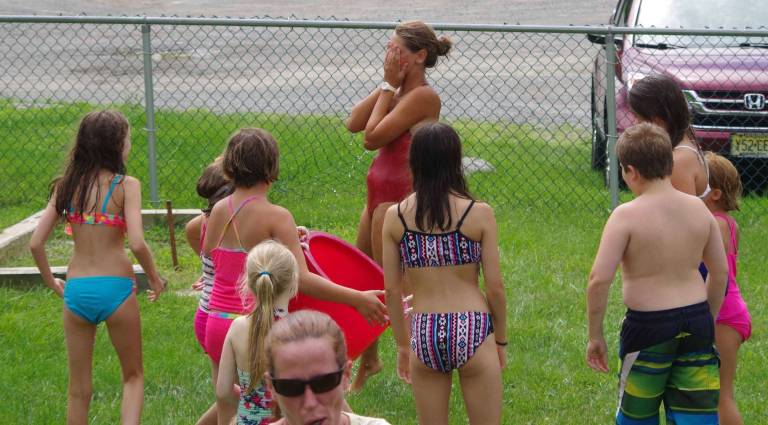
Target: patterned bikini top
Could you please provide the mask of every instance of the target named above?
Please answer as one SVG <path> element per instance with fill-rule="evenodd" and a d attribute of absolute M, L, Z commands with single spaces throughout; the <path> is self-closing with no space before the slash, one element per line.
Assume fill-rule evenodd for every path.
<path fill-rule="evenodd" d="M 398 215 L 405 229 L 400 242 L 400 254 L 402 263 L 404 267 L 414 268 L 452 266 L 479 263 L 481 259 L 481 243 L 466 236 L 460 230 L 464 220 L 476 201 L 472 200 L 458 222 L 455 231 L 443 233 L 426 233 L 408 229 L 398 203 L 397 208 Z"/>
<path fill-rule="evenodd" d="M 107 194 L 103 201 L 101 211 L 90 213 L 75 212 L 74 208 L 70 207 L 66 214 L 67 223 L 65 227 L 65 233 L 72 236 L 72 229 L 71 224 L 103 225 L 113 227 L 117 227 L 125 230 L 127 226 L 124 216 L 120 213 L 116 214 L 111 214 L 106 212 L 109 201 L 115 188 L 122 180 L 124 176 L 117 173 L 112 180 Z"/>

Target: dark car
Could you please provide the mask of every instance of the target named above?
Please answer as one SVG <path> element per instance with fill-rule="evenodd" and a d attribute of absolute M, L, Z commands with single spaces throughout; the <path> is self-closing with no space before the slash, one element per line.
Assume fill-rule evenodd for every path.
<path fill-rule="evenodd" d="M 628 93 L 633 83 L 650 74 L 665 74 L 677 80 L 688 102 L 695 136 L 703 149 L 717 152 L 731 159 L 740 170 L 745 188 L 762 189 L 768 184 L 768 61 L 768 40 L 751 37 L 733 37 L 617 34 L 616 39 L 616 121 L 618 134 L 635 123 L 628 105 Z M 764 0 L 619 0 L 610 21 L 611 25 L 620 27 L 759 29 L 768 29 L 768 8 Z M 603 52 L 595 58 L 592 81 L 592 168 L 606 170 L 606 110 L 605 57 Z M 590 34 L 589 39 L 594 43 L 605 44 L 605 37 Z"/>

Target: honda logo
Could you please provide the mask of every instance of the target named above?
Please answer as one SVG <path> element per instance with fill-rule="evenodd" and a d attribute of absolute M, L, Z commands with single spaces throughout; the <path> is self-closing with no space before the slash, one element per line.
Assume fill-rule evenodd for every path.
<path fill-rule="evenodd" d="M 746 109 L 751 110 L 761 110 L 765 108 L 766 104 L 766 98 L 764 94 L 758 93 L 749 93 L 744 96 L 744 105 Z"/>

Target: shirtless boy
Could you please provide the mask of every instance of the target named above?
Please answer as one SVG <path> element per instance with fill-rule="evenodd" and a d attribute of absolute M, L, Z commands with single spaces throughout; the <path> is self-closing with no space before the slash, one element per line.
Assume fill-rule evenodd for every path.
<path fill-rule="evenodd" d="M 589 279 L 587 298 L 589 338 L 586 356 L 587 364 L 596 371 L 608 372 L 603 326 L 609 292 L 617 267 L 621 264 L 623 301 L 627 308 L 620 335 L 619 407 L 616 418 L 616 424 L 659 424 L 659 404 L 664 403 L 668 424 L 716 424 L 719 393 L 718 357 L 714 349 L 714 321 L 725 294 L 727 264 L 717 222 L 700 199 L 676 190 L 671 184 L 672 150 L 666 131 L 652 124 L 640 124 L 627 129 L 618 141 L 617 152 L 624 180 L 637 198 L 616 208 L 607 221 Z M 710 273 L 704 283 L 698 269 L 702 258 Z"/>

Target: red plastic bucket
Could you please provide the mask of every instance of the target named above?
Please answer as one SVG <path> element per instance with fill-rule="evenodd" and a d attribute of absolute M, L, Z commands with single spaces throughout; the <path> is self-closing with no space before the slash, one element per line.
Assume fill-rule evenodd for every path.
<path fill-rule="evenodd" d="M 307 240 L 309 248 L 303 250 L 309 271 L 326 278 L 339 285 L 358 290 L 384 290 L 383 269 L 357 248 L 337 237 L 323 232 L 311 231 Z M 320 311 L 329 315 L 341 327 L 346 340 L 349 359 L 355 359 L 371 344 L 375 341 L 387 326 L 370 325 L 352 306 L 319 300 L 300 293 L 289 303 L 289 311 L 308 309 Z"/>

